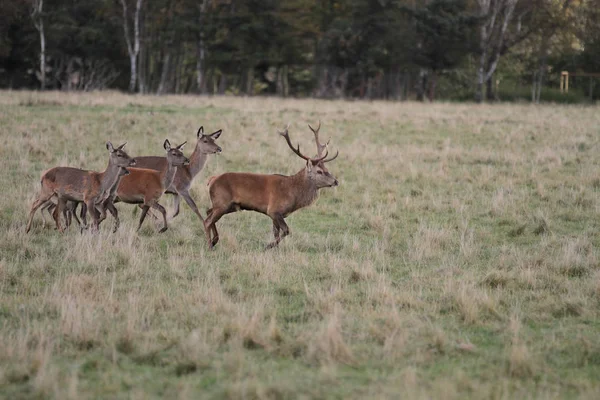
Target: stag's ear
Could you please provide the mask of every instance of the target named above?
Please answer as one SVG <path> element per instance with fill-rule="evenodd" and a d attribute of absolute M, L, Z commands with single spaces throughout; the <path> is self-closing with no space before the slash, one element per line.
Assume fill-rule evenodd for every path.
<path fill-rule="evenodd" d="M 124 142 L 122 145 L 118 146 L 117 150 L 122 150 L 127 143 L 128 142 Z"/>
<path fill-rule="evenodd" d="M 219 130 L 215 132 L 210 135 L 213 139 L 218 139 L 222 132 L 222 129 Z"/>
<path fill-rule="evenodd" d="M 201 126 L 198 131 L 197 134 L 198 139 L 200 136 L 204 134 L 204 131 L 203 126 Z"/>
<path fill-rule="evenodd" d="M 108 152 L 113 153 L 115 151 L 113 146 L 111 142 L 109 141 L 107 142 L 106 143 L 106 148 L 110 151 Z"/>
<path fill-rule="evenodd" d="M 169 151 L 171 148 L 170 142 L 166 139 L 163 146 L 166 151 Z"/>
<path fill-rule="evenodd" d="M 185 145 L 187 142 L 187 141 L 184 142 L 180 144 L 180 145 L 176 147 L 177 150 L 181 150 Z"/>

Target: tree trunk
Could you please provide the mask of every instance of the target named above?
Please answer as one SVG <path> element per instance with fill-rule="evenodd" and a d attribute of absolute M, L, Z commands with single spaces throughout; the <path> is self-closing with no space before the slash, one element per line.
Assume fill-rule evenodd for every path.
<path fill-rule="evenodd" d="M 493 74 L 486 82 L 486 99 L 488 102 L 492 102 L 496 100 L 496 96 L 493 83 L 494 83 Z"/>
<path fill-rule="evenodd" d="M 227 76 L 223 73 L 221 73 L 218 86 L 218 94 L 221 95 L 225 94 L 225 92 L 227 88 Z"/>
<path fill-rule="evenodd" d="M 204 73 L 205 66 L 205 62 L 206 52 L 204 40 L 204 25 L 205 13 L 206 7 L 208 0 L 203 0 L 199 6 L 199 16 L 198 21 L 199 25 L 199 29 L 197 45 L 196 73 L 196 81 L 198 89 L 199 94 L 206 92 L 205 71 Z"/>
<path fill-rule="evenodd" d="M 44 24 L 42 15 L 43 9 L 43 0 L 35 0 L 33 4 L 33 9 L 31 15 L 35 26 L 39 33 L 40 37 L 40 71 L 39 75 L 41 90 L 44 90 L 46 86 L 46 74 L 45 39 L 45 35 Z"/>
<path fill-rule="evenodd" d="M 164 94 L 166 85 L 166 81 L 168 76 L 169 67 L 171 55 L 170 49 L 171 43 L 168 43 L 165 50 L 165 54 L 163 58 L 161 76 L 157 91 L 157 94 L 160 95 Z"/>
<path fill-rule="evenodd" d="M 129 91 L 134 93 L 138 76 L 137 62 L 140 49 L 140 31 L 139 27 L 140 13 L 143 0 L 136 0 L 136 8 L 134 16 L 134 32 L 133 45 L 129 32 L 129 27 L 127 5 L 126 0 L 120 0 L 123 8 L 123 24 L 125 37 L 130 60 L 130 70 L 131 70 L 129 86 Z M 143 83 L 140 82 L 140 92 L 144 91 Z"/>
<path fill-rule="evenodd" d="M 249 66 L 246 73 L 245 86 L 245 91 L 246 95 L 251 96 L 254 94 L 254 66 Z"/>
<path fill-rule="evenodd" d="M 427 79 L 427 72 L 424 68 L 420 68 L 419 73 L 417 85 L 417 101 L 424 101 L 425 97 L 425 90 Z"/>
<path fill-rule="evenodd" d="M 432 102 L 433 102 L 435 98 L 435 95 L 437 83 L 437 72 L 434 70 L 432 70 L 429 82 L 429 92 L 428 97 L 431 103 Z"/>
<path fill-rule="evenodd" d="M 480 16 L 484 19 L 480 28 L 480 58 L 477 73 L 475 99 L 478 103 L 483 101 L 483 87 L 492 77 L 496 69 L 504 44 L 504 40 L 509 23 L 512 19 L 515 7 L 519 0 L 498 0 L 494 3 L 489 0 L 478 0 L 480 10 Z M 498 29 L 496 23 L 496 21 L 502 19 Z"/>

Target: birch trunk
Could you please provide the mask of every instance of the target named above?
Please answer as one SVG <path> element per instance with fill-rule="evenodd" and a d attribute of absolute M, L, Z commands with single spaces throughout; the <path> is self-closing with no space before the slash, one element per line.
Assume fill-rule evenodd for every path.
<path fill-rule="evenodd" d="M 133 44 L 129 31 L 129 26 L 127 5 L 126 0 L 120 0 L 123 8 L 123 23 L 124 31 L 130 62 L 130 68 L 131 72 L 130 76 L 129 91 L 134 93 L 138 76 L 137 62 L 140 49 L 140 31 L 139 27 L 140 13 L 143 1 L 144 0 L 136 0 L 136 7 L 134 15 L 134 31 Z M 139 89 L 143 90 L 142 84 Z"/>
<path fill-rule="evenodd" d="M 40 37 L 40 72 L 39 77 L 41 86 L 41 90 L 44 90 L 46 86 L 46 78 L 45 37 L 44 24 L 42 15 L 43 9 L 43 0 L 35 0 L 33 4 L 33 9 L 31 15 L 35 26 L 39 33 Z"/>

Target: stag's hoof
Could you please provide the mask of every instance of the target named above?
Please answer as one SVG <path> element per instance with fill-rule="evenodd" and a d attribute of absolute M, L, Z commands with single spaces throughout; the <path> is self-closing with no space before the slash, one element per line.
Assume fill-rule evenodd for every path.
<path fill-rule="evenodd" d="M 168 228 L 169 227 L 163 227 L 163 228 L 159 230 L 159 233 L 161 233 L 165 232 Z"/>

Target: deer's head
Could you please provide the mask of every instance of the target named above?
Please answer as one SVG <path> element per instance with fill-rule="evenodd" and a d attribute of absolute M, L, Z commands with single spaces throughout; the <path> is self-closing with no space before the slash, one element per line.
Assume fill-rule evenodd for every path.
<path fill-rule="evenodd" d="M 116 148 L 114 148 L 112 144 L 109 140 L 106 144 L 106 146 L 109 151 L 109 163 L 110 163 L 119 167 L 124 167 L 133 166 L 137 165 L 135 159 L 130 157 L 123 149 L 127 142 L 124 143 Z"/>
<path fill-rule="evenodd" d="M 335 177 L 331 174 L 329 172 L 324 164 L 336 158 L 338 154 L 331 158 L 327 159 L 328 153 L 326 149 L 327 145 L 324 145 L 323 149 L 325 149 L 325 155 L 321 155 L 319 151 L 318 156 L 313 158 L 303 155 L 300 151 L 299 144 L 295 148 L 291 142 L 288 131 L 289 125 L 287 126 L 283 132 L 279 132 L 286 140 L 287 143 L 294 153 L 306 161 L 305 173 L 306 173 L 308 179 L 315 183 L 318 188 L 338 186 L 339 183 Z M 318 138 L 317 140 L 317 145 L 319 145 Z"/>
<path fill-rule="evenodd" d="M 203 126 L 201 126 L 197 133 L 197 140 L 196 147 L 201 153 L 206 154 L 212 154 L 219 153 L 222 151 L 221 147 L 216 144 L 214 140 L 218 139 L 222 132 L 221 129 L 205 136 Z"/>
<path fill-rule="evenodd" d="M 170 142 L 166 139 L 163 146 L 165 150 L 168 163 L 174 166 L 189 165 L 190 161 L 187 157 L 186 158 L 181 150 L 187 142 L 185 142 L 175 147 L 171 147 Z"/>

